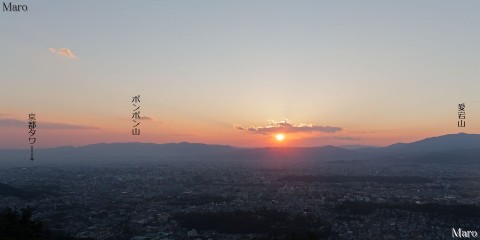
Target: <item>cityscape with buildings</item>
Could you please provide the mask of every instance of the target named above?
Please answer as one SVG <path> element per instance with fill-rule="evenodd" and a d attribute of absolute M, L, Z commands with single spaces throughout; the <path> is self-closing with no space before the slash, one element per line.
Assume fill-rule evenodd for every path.
<path fill-rule="evenodd" d="M 120 163 L 103 163 L 99 160 L 94 164 L 74 166 L 61 166 L 10 167 L 2 169 L 1 182 L 19 189 L 29 189 L 31 195 L 3 196 L 0 200 L 0 207 L 34 208 L 32 217 L 41 219 L 47 227 L 80 238 L 104 240 L 117 239 L 140 240 L 179 239 L 394 239 L 452 239 L 452 229 L 479 230 L 480 216 L 480 164 L 450 163 L 427 163 L 385 159 L 381 161 L 372 160 L 330 161 L 303 160 L 289 161 L 272 159 L 264 161 L 250 160 L 208 160 L 204 157 L 200 159 L 176 158 L 158 160 L 146 159 Z"/>

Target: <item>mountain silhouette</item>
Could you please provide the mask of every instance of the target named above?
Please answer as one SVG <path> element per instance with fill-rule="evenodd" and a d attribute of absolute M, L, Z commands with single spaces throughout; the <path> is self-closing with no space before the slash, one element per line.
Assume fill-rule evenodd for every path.
<path fill-rule="evenodd" d="M 447 151 L 455 149 L 463 149 L 480 148 L 480 134 L 473 134 L 459 133 L 457 134 L 451 134 L 440 136 L 427 138 L 422 140 L 410 143 L 398 143 L 391 145 L 387 147 L 376 149 L 378 153 L 389 154 L 396 154 L 407 155 L 427 153 L 434 152 L 440 152 Z"/>
<path fill-rule="evenodd" d="M 410 143 L 398 143 L 386 147 L 350 149 L 332 146 L 314 147 L 278 147 L 256 148 L 238 148 L 226 145 L 211 145 L 199 143 L 189 143 L 185 142 L 161 144 L 147 143 L 102 143 L 76 147 L 61 147 L 45 149 L 37 149 L 35 153 L 37 160 L 52 163 L 102 163 L 120 161 L 129 161 L 143 159 L 188 159 L 201 161 L 206 160 L 310 160 L 326 161 L 347 160 L 382 159 L 419 159 L 419 155 L 424 160 L 430 158 L 437 158 L 448 151 L 453 158 L 455 152 L 463 151 L 465 157 L 470 158 L 477 156 L 477 152 L 480 153 L 480 134 L 473 134 L 459 133 L 428 138 Z M 27 150 L 0 150 L 0 164 L 9 160 L 13 163 L 19 159 L 27 159 Z M 466 162 L 475 162 L 480 160 L 469 160 Z M 449 158 L 442 157 L 444 162 Z"/>

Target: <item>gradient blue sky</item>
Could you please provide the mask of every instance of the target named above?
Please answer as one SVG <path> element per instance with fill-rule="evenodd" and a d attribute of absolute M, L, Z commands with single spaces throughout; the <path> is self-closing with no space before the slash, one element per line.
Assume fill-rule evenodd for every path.
<path fill-rule="evenodd" d="M 306 146 L 356 144 L 384 145 L 400 141 L 411 141 L 434 135 L 458 132 L 480 132 L 479 62 L 480 52 L 480 2 L 474 1 L 134 1 L 24 1 L 30 9 L 25 13 L 0 12 L 1 79 L 0 124 L 0 148 L 20 148 L 28 145 L 26 127 L 11 123 L 12 119 L 26 121 L 28 112 L 37 112 L 39 124 L 69 124 L 80 128 L 39 128 L 39 146 L 79 145 L 100 142 L 132 141 L 163 142 L 187 141 L 250 146 L 277 145 L 271 135 L 239 130 L 240 128 L 273 126 L 286 119 L 294 126 L 330 126 L 342 129 L 336 132 L 294 130 L 287 134 L 285 145 Z M 131 97 L 138 94 L 142 97 L 142 114 L 155 119 L 142 122 L 143 135 L 130 136 Z M 456 128 L 456 107 L 461 101 L 467 104 L 467 129 Z M 69 58 L 52 53 L 49 49 L 69 48 L 78 58 Z"/>

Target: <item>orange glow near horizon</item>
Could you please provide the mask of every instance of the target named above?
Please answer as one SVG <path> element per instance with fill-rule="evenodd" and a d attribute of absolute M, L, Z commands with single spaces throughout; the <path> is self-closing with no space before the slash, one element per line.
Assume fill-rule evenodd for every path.
<path fill-rule="evenodd" d="M 367 125 L 353 126 L 346 124 L 337 124 L 331 123 L 331 125 L 341 125 L 346 126 L 340 133 L 319 133 L 291 132 L 279 130 L 268 134 L 254 134 L 248 131 L 240 131 L 226 124 L 197 121 L 185 122 L 178 118 L 167 116 L 161 117 L 153 115 L 151 120 L 142 120 L 142 136 L 131 136 L 131 123 L 129 117 L 118 115 L 109 116 L 103 115 L 95 117 L 85 115 L 65 116 L 58 113 L 46 114 L 37 114 L 39 127 L 37 132 L 38 140 L 35 146 L 39 148 L 44 148 L 66 146 L 82 146 L 90 144 L 120 142 L 141 142 L 161 144 L 175 142 L 188 142 L 229 145 L 237 147 L 313 147 L 329 145 L 339 146 L 348 145 L 361 145 L 384 146 L 400 142 L 412 142 L 421 140 L 428 137 L 457 133 L 458 129 L 454 123 L 452 127 L 441 129 L 441 125 L 425 126 L 398 126 L 394 129 L 374 131 L 370 130 Z M 12 125 L 0 127 L 0 135 L 9 137 L 0 138 L 0 149 L 22 149 L 28 146 L 25 136 L 25 125 Z M 0 120 L 4 119 L 6 123 L 20 121 L 26 124 L 25 115 L 13 110 L 9 110 L 9 114 L 0 115 Z M 62 125 L 84 126 L 86 128 L 63 128 L 45 127 L 45 125 L 54 123 Z M 475 129 L 466 132 L 475 134 Z M 386 125 L 383 129 L 389 129 Z"/>

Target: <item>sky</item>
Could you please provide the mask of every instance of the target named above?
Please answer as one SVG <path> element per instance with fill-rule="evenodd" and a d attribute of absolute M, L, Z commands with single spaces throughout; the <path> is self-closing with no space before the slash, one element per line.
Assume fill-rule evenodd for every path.
<path fill-rule="evenodd" d="M 280 146 L 369 145 L 383 146 L 399 142 L 410 142 L 433 136 L 459 132 L 478 133 L 480 129 L 480 66 L 480 18 L 479 1 L 239 1 L 23 1 L 28 6 L 28 12 L 0 12 L 0 94 L 0 148 L 29 148 L 28 113 L 36 113 L 36 147 L 75 146 L 104 142 L 197 142 L 247 147 Z M 132 135 L 132 97 L 140 95 L 140 135 Z M 466 128 L 457 127 L 459 103 L 466 103 Z M 282 133 L 285 137 L 283 141 L 276 140 L 275 135 Z"/>

